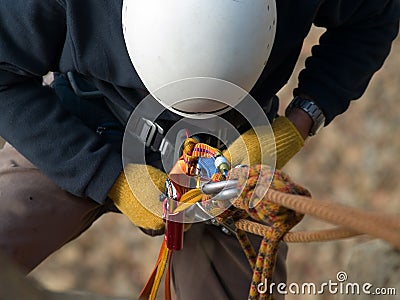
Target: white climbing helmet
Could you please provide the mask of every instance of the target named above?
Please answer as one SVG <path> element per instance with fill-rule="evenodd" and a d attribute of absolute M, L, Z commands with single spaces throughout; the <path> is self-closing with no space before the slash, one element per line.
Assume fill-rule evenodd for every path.
<path fill-rule="evenodd" d="M 229 95 L 225 101 L 217 89 L 226 90 L 227 85 L 220 82 L 228 82 L 243 89 L 244 93 L 249 92 L 258 79 L 268 60 L 275 36 L 276 22 L 276 0 L 123 0 L 122 20 L 124 39 L 132 63 L 147 89 L 163 106 L 181 115 L 190 116 L 194 114 L 215 113 L 225 111 L 239 103 L 245 95 Z"/>

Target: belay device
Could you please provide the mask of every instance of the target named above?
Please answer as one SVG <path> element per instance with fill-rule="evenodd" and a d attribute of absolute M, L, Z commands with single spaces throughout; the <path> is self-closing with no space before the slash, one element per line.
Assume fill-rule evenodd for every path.
<path fill-rule="evenodd" d="M 216 200 L 221 201 L 207 201 L 212 197 L 206 196 L 199 190 L 210 182 L 217 182 L 226 180 L 230 166 L 228 161 L 219 150 L 208 145 L 200 142 L 193 138 L 187 138 L 184 143 L 182 156 L 178 160 L 170 172 L 165 185 L 165 192 L 162 198 L 163 204 L 163 217 L 166 223 L 165 232 L 165 236 L 156 265 L 146 285 L 141 292 L 139 299 L 155 299 L 158 288 L 166 266 L 168 265 L 165 281 L 166 294 L 170 294 L 170 267 L 172 252 L 183 249 L 183 240 L 185 224 L 210 219 L 215 215 L 223 212 L 230 204 L 229 199 L 237 195 L 237 189 L 228 189 L 229 192 Z M 224 186 L 220 187 L 217 192 L 223 190 Z"/>
<path fill-rule="evenodd" d="M 166 186 L 164 204 L 164 218 L 166 221 L 166 228 L 165 237 L 167 248 L 171 250 L 181 250 L 183 246 L 183 239 L 184 223 L 193 221 L 190 216 L 190 212 L 184 212 L 184 209 L 188 209 L 190 204 L 192 205 L 199 200 L 198 195 L 190 195 L 185 193 L 194 188 L 200 188 L 202 184 L 209 181 L 213 182 L 225 180 L 230 167 L 229 163 L 219 150 L 202 143 L 198 143 L 195 139 L 190 138 L 185 141 L 183 154 L 172 169 L 166 182 Z M 186 194 L 185 200 L 181 197 Z"/>

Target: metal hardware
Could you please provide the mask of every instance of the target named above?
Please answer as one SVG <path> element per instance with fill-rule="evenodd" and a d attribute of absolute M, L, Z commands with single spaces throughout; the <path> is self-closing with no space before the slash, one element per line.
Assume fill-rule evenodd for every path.
<path fill-rule="evenodd" d="M 218 172 L 218 170 L 215 166 L 215 158 L 211 157 L 200 157 L 197 162 L 197 167 L 198 175 L 207 178 L 211 178 L 213 175 L 214 174 Z"/>
<path fill-rule="evenodd" d="M 230 168 L 230 164 L 226 158 L 224 156 L 220 155 L 221 156 L 216 157 L 215 162 L 215 166 L 218 170 L 220 172 L 226 176 L 227 176 Z"/>
<path fill-rule="evenodd" d="M 236 188 L 231 188 L 233 189 L 225 189 L 220 192 L 212 197 L 211 201 L 226 201 L 235 198 L 239 195 L 240 190 Z"/>
<path fill-rule="evenodd" d="M 128 130 L 133 134 L 138 137 L 141 142 L 147 147 L 150 147 L 151 151 L 160 152 L 164 156 L 169 156 L 173 154 L 174 150 L 174 146 L 165 138 L 164 133 L 164 129 L 160 125 L 145 118 L 138 118 L 130 124 Z"/>
<path fill-rule="evenodd" d="M 165 230 L 165 238 L 168 249 L 173 250 L 180 250 L 183 248 L 184 226 L 184 215 L 182 212 L 174 213 L 174 209 L 176 208 L 176 203 L 181 199 L 181 195 L 173 183 L 173 182 L 166 178 L 165 189 L 165 193 L 167 196 L 164 201 L 164 208 L 163 217 L 166 223 Z"/>
<path fill-rule="evenodd" d="M 66 74 L 72 89 L 77 96 L 83 98 L 87 98 L 87 99 L 103 97 L 103 93 L 98 90 L 86 91 L 82 90 L 79 85 L 77 79 L 76 81 L 75 74 L 72 72 L 67 72 L 67 74 Z"/>
<path fill-rule="evenodd" d="M 237 233 L 237 226 L 236 228 L 235 223 L 233 219 L 234 218 L 229 217 L 220 222 L 218 223 L 222 226 L 221 230 L 226 234 L 231 235 L 236 235 Z"/>
<path fill-rule="evenodd" d="M 207 194 L 216 194 L 220 192 L 225 189 L 236 189 L 238 182 L 237 180 L 228 180 L 226 181 L 212 182 L 208 182 L 202 185 L 201 188 L 202 193 Z"/>

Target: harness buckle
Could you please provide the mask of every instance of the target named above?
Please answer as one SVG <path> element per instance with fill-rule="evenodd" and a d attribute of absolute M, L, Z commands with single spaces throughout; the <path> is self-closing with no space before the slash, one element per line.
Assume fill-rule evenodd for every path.
<path fill-rule="evenodd" d="M 168 156 L 174 153 L 174 147 L 168 140 L 164 135 L 164 129 L 158 124 L 147 119 L 142 117 L 137 119 L 136 121 L 132 123 L 132 127 L 128 130 L 133 133 L 134 133 L 145 146 L 150 148 L 153 152 L 160 152 L 164 156 Z"/>
<path fill-rule="evenodd" d="M 137 133 L 139 133 L 139 137 L 145 145 L 146 147 L 150 147 L 153 151 L 157 151 L 160 149 L 157 149 L 157 145 L 153 144 L 153 141 L 158 134 L 163 135 L 164 131 L 163 128 L 156 123 L 144 118 L 141 118 L 139 122 L 141 123 L 142 127 L 140 131 Z"/>
<path fill-rule="evenodd" d="M 228 235 L 236 235 L 237 233 L 237 228 L 235 224 L 234 220 L 232 217 L 229 217 L 225 218 L 221 221 L 219 221 L 219 224 L 221 227 L 222 232 Z"/>
<path fill-rule="evenodd" d="M 73 72 L 67 72 L 66 75 L 71 87 L 73 91 L 78 97 L 88 99 L 96 98 L 100 98 L 104 96 L 102 92 L 101 92 L 89 81 L 80 76 Z M 88 90 L 84 90 L 81 86 L 82 82 L 83 83 L 87 86 Z"/>

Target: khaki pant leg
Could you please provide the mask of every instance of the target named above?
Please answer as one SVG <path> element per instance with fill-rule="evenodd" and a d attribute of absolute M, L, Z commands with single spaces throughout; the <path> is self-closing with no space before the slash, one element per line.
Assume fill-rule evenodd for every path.
<path fill-rule="evenodd" d="M 252 271 L 245 255 L 239 243 L 235 237 L 224 234 L 219 227 L 203 224 L 194 224 L 189 231 L 185 233 L 184 246 L 182 251 L 175 251 L 172 262 L 174 286 L 178 300 L 184 300 L 188 299 L 193 300 L 243 300 L 248 298 L 249 289 L 252 276 Z M 281 243 L 278 254 L 273 280 L 275 283 L 286 282 L 286 263 L 287 247 L 286 243 Z M 259 236 L 249 234 L 249 237 L 255 249 L 258 249 L 261 239 Z M 280 300 L 284 299 L 284 295 L 275 295 L 275 300 Z"/>
<path fill-rule="evenodd" d="M 60 189 L 11 146 L 7 144 L 0 151 L 0 250 L 11 257 L 16 263 L 29 272 L 52 253 L 69 241 L 75 238 L 88 228 L 104 211 L 104 207 L 97 204 L 93 201 L 76 197 Z"/>

